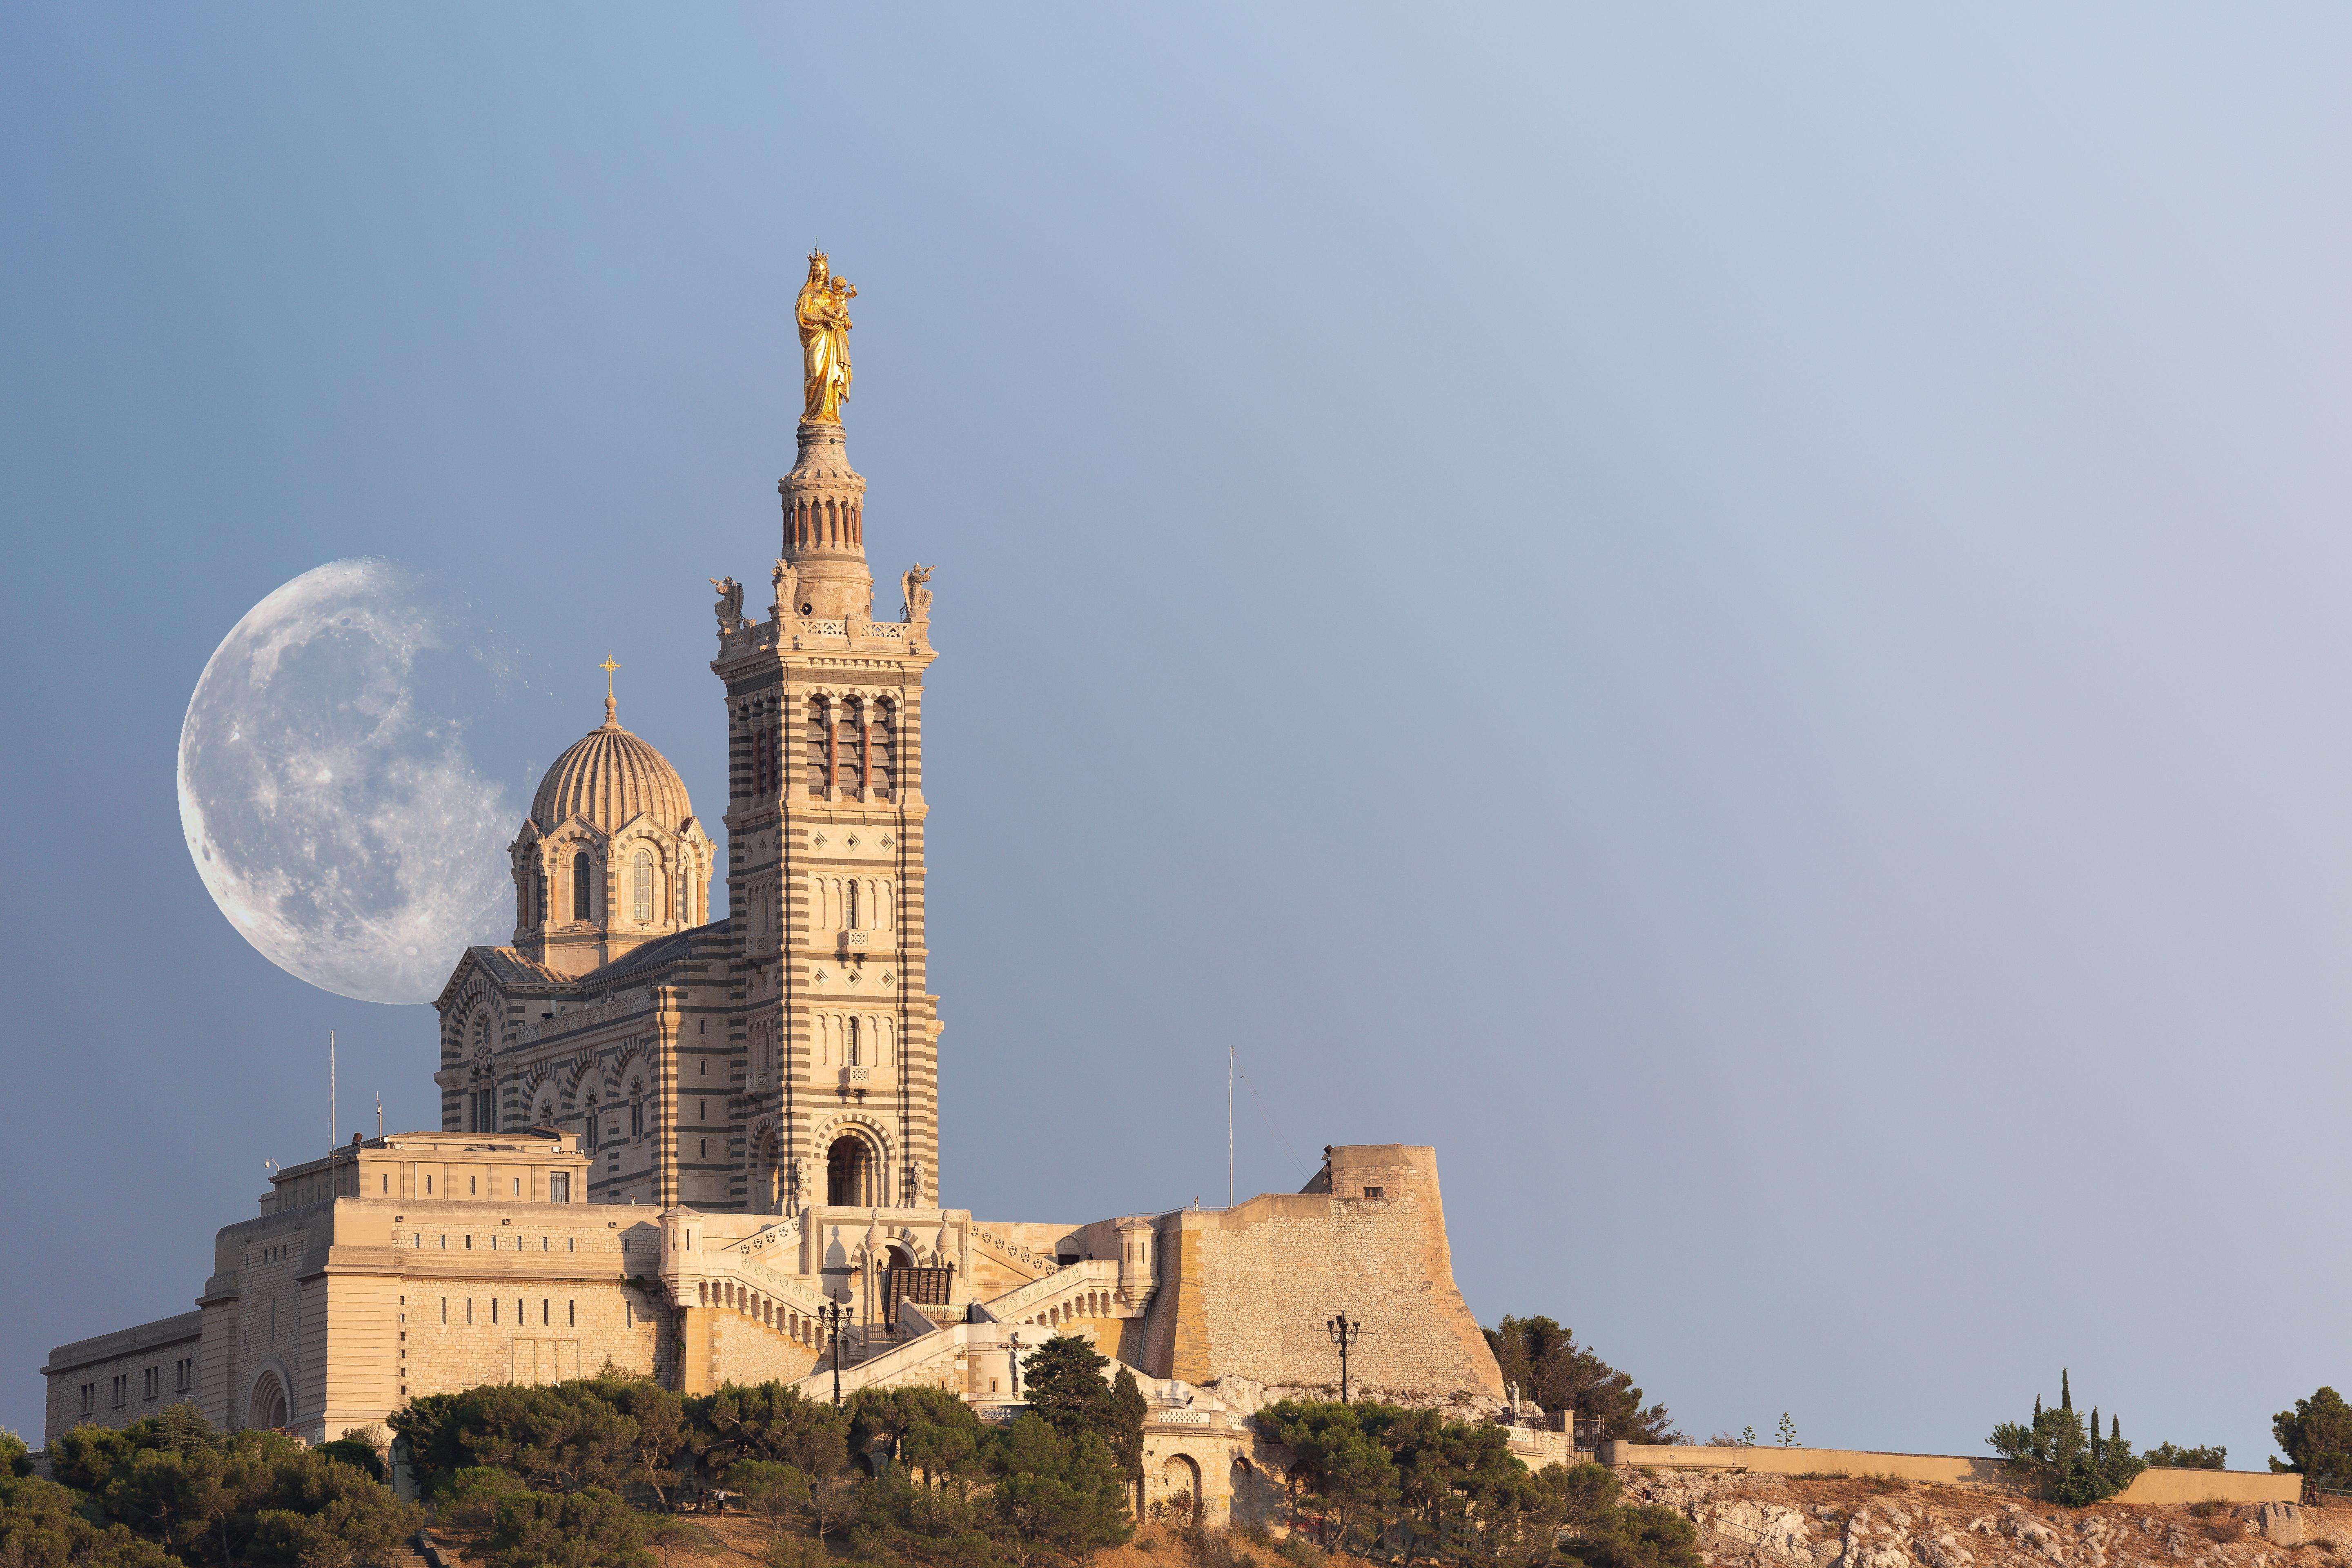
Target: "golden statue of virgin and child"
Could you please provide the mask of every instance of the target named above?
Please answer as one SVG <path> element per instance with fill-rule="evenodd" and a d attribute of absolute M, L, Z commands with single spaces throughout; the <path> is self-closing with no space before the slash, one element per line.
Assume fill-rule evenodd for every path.
<path fill-rule="evenodd" d="M 818 251 L 810 257 L 808 279 L 797 298 L 796 321 L 803 354 L 803 422 L 839 422 L 841 404 L 848 398 L 852 374 L 845 341 L 852 325 L 847 310 L 848 301 L 857 294 L 854 286 L 830 273 L 826 255 Z"/>

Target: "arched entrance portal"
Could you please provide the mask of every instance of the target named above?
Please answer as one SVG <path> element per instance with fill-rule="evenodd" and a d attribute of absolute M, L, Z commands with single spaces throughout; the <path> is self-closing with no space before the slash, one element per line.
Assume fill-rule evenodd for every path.
<path fill-rule="evenodd" d="M 827 1153 L 827 1201 L 830 1205 L 869 1207 L 879 1205 L 883 1200 L 879 1191 L 878 1164 L 867 1142 L 850 1133 L 835 1138 Z"/>
<path fill-rule="evenodd" d="M 1160 1495 L 1150 1510 L 1154 1518 L 1187 1526 L 1198 1521 L 1202 1478 L 1196 1460 L 1181 1453 L 1169 1455 L 1162 1463 L 1160 1479 Z"/>
<path fill-rule="evenodd" d="M 289 1425 L 290 1414 L 286 1389 L 276 1373 L 265 1372 L 254 1384 L 249 1400 L 247 1426 L 274 1429 Z"/>

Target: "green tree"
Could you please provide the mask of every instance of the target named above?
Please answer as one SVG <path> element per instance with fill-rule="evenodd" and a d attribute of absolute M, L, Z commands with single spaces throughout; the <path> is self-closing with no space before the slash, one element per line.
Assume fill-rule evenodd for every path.
<path fill-rule="evenodd" d="M 2134 1456 L 2120 1434 L 2119 1417 L 2110 1436 L 2102 1441 L 2097 1432 L 2095 1409 L 2088 1431 L 2071 1405 L 2071 1381 L 2062 1368 L 2062 1400 L 2056 1408 L 2042 1408 L 2037 1394 L 2032 1424 L 2003 1423 L 1996 1426 L 1988 1443 L 2014 1470 L 2033 1479 L 2051 1499 L 2069 1506 L 2084 1506 L 2123 1491 L 2146 1467 L 2146 1461 Z"/>
<path fill-rule="evenodd" d="M 994 1448 L 991 1462 L 995 1479 L 989 1498 L 1002 1528 L 995 1537 L 999 1547 L 1024 1568 L 1042 1561 L 1078 1563 L 1097 1550 L 1124 1542 L 1131 1532 L 1125 1508 L 1125 1485 L 1108 1445 L 1092 1430 L 1066 1436 L 1034 1411 L 1017 1418 Z"/>
<path fill-rule="evenodd" d="M 1679 1436 L 1663 1403 L 1643 1405 L 1643 1392 L 1625 1374 L 1575 1342 L 1572 1332 L 1548 1317 L 1506 1317 L 1496 1328 L 1484 1331 L 1507 1382 L 1515 1382 L 1547 1412 L 1572 1411 L 1575 1416 L 1598 1422 L 1600 1438 L 1643 1443 L 1668 1443 Z"/>
<path fill-rule="evenodd" d="M 767 1520 L 773 1534 L 780 1538 L 785 1534 L 785 1522 L 802 1513 L 809 1492 L 809 1481 L 796 1469 L 780 1462 L 749 1459 L 740 1461 L 728 1471 L 724 1483 Z"/>
<path fill-rule="evenodd" d="M 2280 1413 L 2273 1417 L 2273 1435 L 2281 1450 L 2288 1457 L 2284 1464 L 2273 1458 L 2269 1462 L 2273 1471 L 2302 1473 L 2341 1486 L 2352 1480 L 2352 1407 L 2330 1386 L 2322 1386 L 2309 1398 L 2296 1400 L 2292 1410 Z"/>
<path fill-rule="evenodd" d="M 2226 1447 L 2222 1446 L 2189 1447 L 2176 1445 L 2168 1440 L 2147 1451 L 2145 1458 L 2149 1468 L 2163 1468 L 2220 1470 L 2226 1468 Z"/>
<path fill-rule="evenodd" d="M 792 1465 L 814 1483 L 836 1473 L 848 1464 L 850 1415 L 824 1402 L 806 1399 L 793 1385 L 771 1382 L 754 1385 L 724 1384 L 714 1394 L 687 1401 L 688 1443 L 704 1475 L 714 1481 L 741 1458 L 770 1459 Z"/>
<path fill-rule="evenodd" d="M 1112 1383 L 1110 1421 L 1107 1439 L 1134 1499 L 1134 1508 L 1140 1514 L 1144 1471 L 1143 1426 L 1149 1412 L 1148 1403 L 1129 1366 L 1121 1365 Z"/>
<path fill-rule="evenodd" d="M 1399 1499 L 1400 1477 L 1387 1449 L 1365 1427 L 1366 1419 L 1383 1423 L 1395 1413 L 1380 1405 L 1284 1400 L 1259 1411 L 1259 1433 L 1291 1449 L 1296 1458 L 1287 1477 L 1294 1489 L 1302 1488 L 1328 1519 L 1330 1527 L 1325 1545 L 1345 1551 L 1359 1535 L 1376 1540 L 1385 1528 L 1391 1507 Z"/>
<path fill-rule="evenodd" d="M 24 1439 L 12 1430 L 0 1427 L 0 1477 L 20 1477 L 30 1475 L 33 1468 L 28 1448 Z"/>
<path fill-rule="evenodd" d="M 614 1493 L 599 1487 L 567 1494 L 524 1492 L 509 1497 L 499 1505 L 497 1524 L 491 1537 L 493 1568 L 652 1568 L 653 1558 L 646 1547 L 649 1521 Z"/>
<path fill-rule="evenodd" d="M 1569 1554 L 1589 1568 L 1698 1568 L 1700 1562 L 1694 1526 L 1673 1509 L 1648 1505 L 1612 1508 L 1566 1544 Z"/>
<path fill-rule="evenodd" d="M 385 1466 L 383 1451 L 378 1441 L 365 1428 L 347 1429 L 338 1439 L 316 1446 L 315 1451 L 326 1457 L 362 1470 L 380 1482 L 385 1479 Z"/>

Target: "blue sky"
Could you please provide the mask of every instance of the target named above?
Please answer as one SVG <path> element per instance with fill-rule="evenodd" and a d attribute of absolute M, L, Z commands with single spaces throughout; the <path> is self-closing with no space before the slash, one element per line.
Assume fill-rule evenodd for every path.
<path fill-rule="evenodd" d="M 0 318 L 6 750 L 10 1279 L 0 1289 L 0 1423 L 35 1433 L 49 1345 L 187 1308 L 262 1170 L 322 1145 L 326 1031 L 341 1041 L 342 1126 L 433 1121 L 431 1011 L 342 1001 L 272 969 L 215 911 L 181 846 L 172 757 L 189 689 L 220 637 L 271 588 L 327 560 L 382 553 L 458 576 L 558 692 L 500 742 L 542 761 L 599 720 L 605 649 L 622 660 L 624 714 L 716 809 L 721 728 L 705 578 L 761 574 L 797 406 L 789 302 L 812 240 L 860 288 L 850 429 L 879 575 L 936 561 L 938 664 L 926 712 L 949 1199 L 990 1215 L 1078 1219 L 1221 1196 L 1226 1048 L 1238 1051 L 1241 1190 L 1296 1188 L 1326 1142 L 1435 1143 L 1462 1287 L 1482 1320 L 1536 1311 L 1567 1321 L 1699 1435 L 1792 1416 L 1809 1442 L 1963 1452 L 2073 1375 L 2138 1441 L 2218 1442 L 2259 1467 L 2273 1411 L 2351 1373 L 2342 1327 L 2352 931 L 2352 537 L 2348 16 L 2319 6 L 902 9 L 14 7 L 0 21 Z"/>

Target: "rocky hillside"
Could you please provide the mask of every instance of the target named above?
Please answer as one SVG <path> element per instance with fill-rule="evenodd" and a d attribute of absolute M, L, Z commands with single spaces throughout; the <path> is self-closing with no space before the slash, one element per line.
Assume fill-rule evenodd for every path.
<path fill-rule="evenodd" d="M 1707 1562 L 1727 1568 L 2352 1568 L 2352 1508 L 2308 1509 L 2282 1504 L 2214 1508 L 2200 1516 L 2189 1506 L 2138 1507 L 2112 1504 L 2073 1510 L 1969 1489 L 1883 1481 L 1626 1470 L 1619 1471 L 1629 1501 L 1669 1506 L 1694 1521 Z"/>

